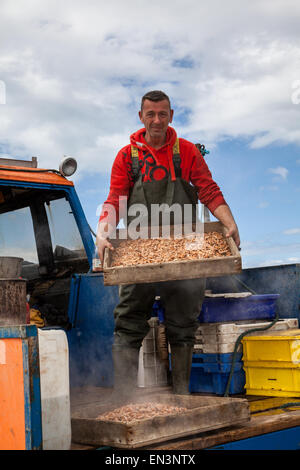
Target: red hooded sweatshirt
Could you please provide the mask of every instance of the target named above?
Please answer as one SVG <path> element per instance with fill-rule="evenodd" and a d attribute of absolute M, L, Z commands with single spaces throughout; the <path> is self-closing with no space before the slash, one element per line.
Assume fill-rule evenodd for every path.
<path fill-rule="evenodd" d="M 166 142 L 160 149 L 154 149 L 147 144 L 144 137 L 146 130 L 143 128 L 131 135 L 129 144 L 121 149 L 118 153 L 112 166 L 109 196 L 103 205 L 99 221 L 110 220 L 109 212 L 106 205 L 112 205 L 116 212 L 116 224 L 118 224 L 120 218 L 119 207 L 119 197 L 128 198 L 130 191 L 134 184 L 132 169 L 131 144 L 138 148 L 139 154 L 140 170 L 143 176 L 143 181 L 147 181 L 160 180 L 168 177 L 169 172 L 171 172 L 171 177 L 175 178 L 174 168 L 172 159 L 173 153 L 173 146 L 177 137 L 175 130 L 169 126 L 167 130 Z M 200 202 L 207 206 L 212 213 L 220 204 L 227 204 L 220 189 L 213 179 L 210 171 L 202 155 L 194 144 L 180 137 L 179 142 L 181 162 L 180 164 L 181 172 L 181 178 L 193 184 L 197 189 Z"/>

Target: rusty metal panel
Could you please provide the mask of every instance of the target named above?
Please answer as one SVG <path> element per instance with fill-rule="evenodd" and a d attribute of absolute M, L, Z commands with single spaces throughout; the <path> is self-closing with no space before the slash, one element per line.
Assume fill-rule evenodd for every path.
<path fill-rule="evenodd" d="M 0 279 L 0 326 L 6 326 L 19 325 L 26 324 L 26 281 L 22 279 Z"/>

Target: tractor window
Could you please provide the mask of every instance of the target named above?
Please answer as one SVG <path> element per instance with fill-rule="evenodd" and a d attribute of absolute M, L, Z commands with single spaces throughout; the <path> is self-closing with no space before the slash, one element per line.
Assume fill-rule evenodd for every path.
<path fill-rule="evenodd" d="M 46 202 L 45 206 L 50 230 L 53 249 L 55 258 L 74 258 L 86 256 L 81 236 L 79 231 L 72 211 L 69 202 L 64 198 Z"/>
<path fill-rule="evenodd" d="M 34 263 L 38 262 L 37 250 L 36 245 L 31 214 L 29 207 L 25 207 L 23 208 L 0 214 L 0 256 L 14 256 L 23 258 L 27 262 Z"/>
<path fill-rule="evenodd" d="M 36 279 L 42 276 L 54 276 L 62 272 L 87 272 L 89 268 L 86 254 L 81 236 L 69 202 L 64 191 L 9 187 L 1 188 L 2 200 L 0 198 L 0 256 L 15 256 L 23 259 L 22 276 L 28 279 Z"/>

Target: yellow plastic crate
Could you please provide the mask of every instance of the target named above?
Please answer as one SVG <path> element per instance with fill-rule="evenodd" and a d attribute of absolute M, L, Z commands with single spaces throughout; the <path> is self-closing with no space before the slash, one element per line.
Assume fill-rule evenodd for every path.
<path fill-rule="evenodd" d="M 242 341 L 243 347 L 243 362 L 261 361 L 284 362 L 286 361 L 295 364 L 300 364 L 300 329 L 289 329 L 291 330 L 279 331 L 275 331 L 259 336 L 245 336 Z"/>
<path fill-rule="evenodd" d="M 246 379 L 245 387 L 247 395 L 258 395 L 280 397 L 300 397 L 300 329 L 291 329 L 284 331 L 270 332 L 260 336 L 254 336 L 244 337 L 243 342 L 243 366 L 245 371 Z"/>
<path fill-rule="evenodd" d="M 255 366 L 248 367 L 245 363 L 244 367 L 246 378 L 245 388 L 248 395 L 257 395 L 281 397 L 300 397 L 300 365 L 291 364 L 291 368 L 285 367 L 284 368 L 278 367 L 268 367 L 268 363 L 262 363 L 261 367 Z"/>

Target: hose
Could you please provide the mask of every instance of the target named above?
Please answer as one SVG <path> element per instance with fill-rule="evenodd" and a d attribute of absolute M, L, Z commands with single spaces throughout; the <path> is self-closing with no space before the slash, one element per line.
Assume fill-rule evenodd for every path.
<path fill-rule="evenodd" d="M 233 279 L 243 286 L 244 287 L 250 292 L 254 295 L 256 295 L 258 294 L 243 282 L 235 276 L 233 276 Z"/>
<path fill-rule="evenodd" d="M 247 335 L 254 332 L 258 332 L 265 331 L 271 328 L 279 319 L 279 314 L 276 310 L 276 312 L 274 320 L 264 327 L 251 329 L 244 332 L 237 338 L 234 349 L 230 372 L 226 387 L 225 392 L 223 396 L 226 397 L 230 394 L 229 393 L 230 386 L 234 371 L 234 367 L 236 362 L 237 352 L 243 338 Z M 234 280 L 241 284 L 244 287 L 250 292 L 255 295 L 257 293 L 235 276 L 233 276 Z"/>
<path fill-rule="evenodd" d="M 237 339 L 234 349 L 233 356 L 230 373 L 224 395 L 226 398 L 229 394 L 229 390 L 234 370 L 238 348 L 243 338 L 248 334 L 254 332 L 264 331 L 270 329 L 279 319 L 279 315 L 277 310 L 276 313 L 274 320 L 264 327 L 260 328 L 254 328 L 245 332 L 242 333 Z M 293 407 L 298 407 L 300 406 L 300 402 L 289 402 L 284 404 L 277 407 L 277 408 L 282 409 Z M 243 286 L 249 289 L 244 283 Z M 240 282 L 242 281 L 237 280 Z"/>
<path fill-rule="evenodd" d="M 287 403 L 286 403 L 282 405 L 281 404 L 278 408 L 282 409 L 287 408 L 300 406 L 300 402 L 289 402 Z"/>
<path fill-rule="evenodd" d="M 96 234 L 92 229 L 90 225 L 88 223 L 89 229 L 90 231 L 95 238 L 96 238 L 97 235 Z"/>
<path fill-rule="evenodd" d="M 237 338 L 234 349 L 232 362 L 229 376 L 226 388 L 225 390 L 224 397 L 226 397 L 229 395 L 229 391 L 230 385 L 233 375 L 235 363 L 236 361 L 237 351 L 243 338 L 248 334 L 252 333 L 253 332 L 258 332 L 267 330 L 273 326 L 279 319 L 279 315 L 277 311 L 276 310 L 276 314 L 274 320 L 267 325 L 267 326 L 259 328 L 254 328 L 244 332 Z"/>

